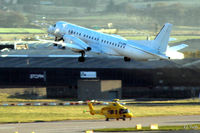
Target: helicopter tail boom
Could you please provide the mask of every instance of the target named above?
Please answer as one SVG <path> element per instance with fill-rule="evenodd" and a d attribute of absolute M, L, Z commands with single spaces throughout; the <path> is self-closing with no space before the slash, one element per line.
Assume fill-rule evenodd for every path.
<path fill-rule="evenodd" d="M 101 113 L 102 115 L 101 110 L 94 110 L 93 104 L 90 102 L 88 104 L 90 110 L 90 114 L 93 115 L 97 114 L 101 115 Z"/>
<path fill-rule="evenodd" d="M 94 108 L 92 103 L 90 101 L 88 104 L 90 110 L 90 114 L 93 115 L 95 114 Z"/>

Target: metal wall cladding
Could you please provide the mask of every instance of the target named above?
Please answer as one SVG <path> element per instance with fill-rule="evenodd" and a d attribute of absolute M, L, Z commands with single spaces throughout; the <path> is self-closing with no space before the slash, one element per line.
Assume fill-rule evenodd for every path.
<path fill-rule="evenodd" d="M 200 86 L 200 81 L 199 83 L 200 75 L 200 69 L 185 69 L 187 68 L 181 69 L 176 68 L 164 69 L 120 69 L 90 68 L 92 69 L 87 68 L 77 69 L 79 68 L 72 69 L 74 68 L 0 68 L 0 86 L 7 86 L 11 85 L 15 86 L 19 85 L 24 86 L 60 86 L 73 85 L 77 85 L 78 80 L 81 79 L 80 74 L 81 71 L 96 71 L 97 75 L 96 79 L 105 80 L 122 80 L 122 87 L 146 87 L 167 86 Z"/>

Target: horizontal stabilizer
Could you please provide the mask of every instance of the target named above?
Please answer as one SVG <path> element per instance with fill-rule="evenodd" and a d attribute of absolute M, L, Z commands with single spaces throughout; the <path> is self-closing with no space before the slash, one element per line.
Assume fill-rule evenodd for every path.
<path fill-rule="evenodd" d="M 182 44 L 178 45 L 169 47 L 169 49 L 174 51 L 178 51 L 184 48 L 188 47 L 188 45 L 186 44 Z"/>

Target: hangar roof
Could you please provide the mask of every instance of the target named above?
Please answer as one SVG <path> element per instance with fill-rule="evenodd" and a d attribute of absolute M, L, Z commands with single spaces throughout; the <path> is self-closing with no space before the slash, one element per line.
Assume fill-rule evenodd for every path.
<path fill-rule="evenodd" d="M 49 50 L 45 49 L 47 50 L 12 50 L 8 52 L 4 52 L 0 53 L 0 64 L 0 68 L 108 68 L 135 69 L 145 69 L 166 68 L 180 68 L 184 67 L 195 68 L 200 68 L 200 60 L 198 59 L 173 60 L 167 61 L 168 60 L 154 61 L 136 61 L 132 60 L 129 62 L 124 62 L 123 58 L 121 57 L 116 57 L 101 55 L 96 55 L 89 53 L 87 53 L 86 61 L 84 62 L 78 62 L 77 56 L 78 58 L 81 54 L 74 53 L 68 50 Z M 4 57 L 5 55 L 9 55 L 9 57 Z"/>

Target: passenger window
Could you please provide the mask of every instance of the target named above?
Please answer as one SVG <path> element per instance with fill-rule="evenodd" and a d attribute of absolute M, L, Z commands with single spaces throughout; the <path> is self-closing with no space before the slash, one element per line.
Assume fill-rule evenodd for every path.
<path fill-rule="evenodd" d="M 114 114 L 114 110 L 110 110 L 110 114 Z"/>
<path fill-rule="evenodd" d="M 81 36 L 81 33 L 79 33 L 79 36 Z"/>
<path fill-rule="evenodd" d="M 111 44 L 114 45 L 114 43 Z"/>
<path fill-rule="evenodd" d="M 97 42 L 99 39 L 100 38 L 97 38 Z"/>
<path fill-rule="evenodd" d="M 119 112 L 119 114 L 123 114 L 123 109 L 120 109 Z"/>
<path fill-rule="evenodd" d="M 85 37 L 85 34 L 82 36 Z"/>
<path fill-rule="evenodd" d="M 104 40 L 104 43 L 106 43 L 106 40 Z"/>
<path fill-rule="evenodd" d="M 110 43 L 111 45 L 111 42 Z"/>

